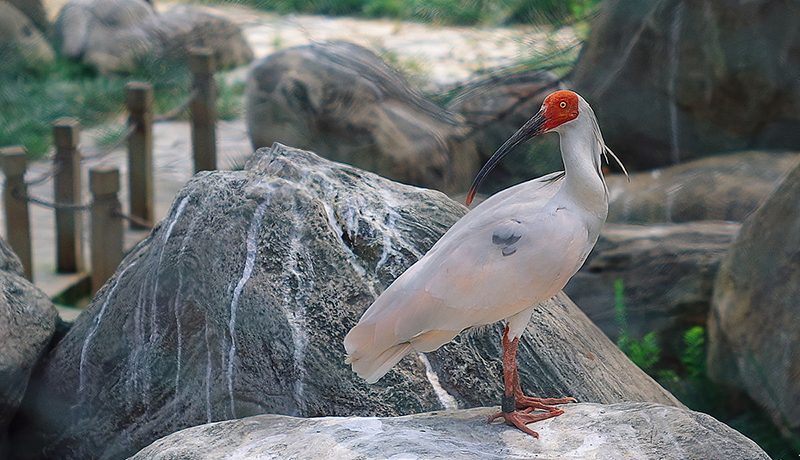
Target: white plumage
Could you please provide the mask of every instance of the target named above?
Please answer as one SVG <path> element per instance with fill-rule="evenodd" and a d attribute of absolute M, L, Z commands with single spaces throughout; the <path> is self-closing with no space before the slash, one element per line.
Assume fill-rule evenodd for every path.
<path fill-rule="evenodd" d="M 363 315 L 358 324 L 348 333 L 344 343 L 353 370 L 370 383 L 376 382 L 408 353 L 414 350 L 425 352 L 433 351 L 467 328 L 484 325 L 507 319 L 509 325 L 508 338 L 521 336 L 534 306 L 558 293 L 583 263 L 594 244 L 607 214 L 607 192 L 600 168 L 600 156 L 607 151 L 591 108 L 580 96 L 566 90 L 548 96 L 540 112 L 501 147 L 476 180 L 473 189 L 500 158 L 528 138 L 546 131 L 559 131 L 566 173 L 554 173 L 504 190 L 487 199 L 455 223 L 430 250 L 387 288 Z M 568 102 L 574 94 L 577 116 L 558 124 L 548 106 L 560 102 L 547 101 L 560 93 Z"/>

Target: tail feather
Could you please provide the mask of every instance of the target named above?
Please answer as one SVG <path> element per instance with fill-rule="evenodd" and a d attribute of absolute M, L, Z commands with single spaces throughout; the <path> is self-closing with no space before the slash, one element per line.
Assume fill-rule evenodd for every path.
<path fill-rule="evenodd" d="M 371 356 L 364 356 L 360 358 L 351 360 L 353 370 L 361 377 L 365 379 L 367 383 L 371 384 L 375 383 L 402 359 L 407 354 L 411 351 L 411 343 L 406 342 L 394 346 L 373 357 Z"/>

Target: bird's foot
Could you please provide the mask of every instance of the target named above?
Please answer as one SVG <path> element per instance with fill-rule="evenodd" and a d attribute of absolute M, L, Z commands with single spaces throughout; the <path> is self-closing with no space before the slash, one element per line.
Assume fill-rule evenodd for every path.
<path fill-rule="evenodd" d="M 521 409 L 529 408 L 543 410 L 550 412 L 560 411 L 562 410 L 553 405 L 572 403 L 577 403 L 576 399 L 572 397 L 560 398 L 538 398 L 526 396 L 520 392 L 520 394 L 515 395 L 516 404 L 516 408 Z"/>
<path fill-rule="evenodd" d="M 525 433 L 537 438 L 539 437 L 538 433 L 527 427 L 527 424 L 558 416 L 565 412 L 560 409 L 540 402 L 542 401 L 548 402 L 551 404 L 562 404 L 558 401 L 573 402 L 575 398 L 545 399 L 533 398 L 525 397 L 529 400 L 537 400 L 536 404 L 532 404 L 518 410 L 516 409 L 519 405 L 515 396 L 503 396 L 501 411 L 489 417 L 488 422 L 490 423 L 502 417 L 507 425 L 514 426 Z M 530 413 L 537 409 L 542 409 L 547 411 L 543 413 Z"/>
<path fill-rule="evenodd" d="M 527 424 L 555 417 L 564 413 L 564 411 L 558 408 L 554 411 L 531 413 L 534 409 L 532 408 L 521 409 L 510 412 L 499 412 L 489 417 L 488 422 L 490 423 L 502 417 L 507 425 L 514 426 L 523 432 L 532 436 L 538 438 L 539 434 L 528 427 Z"/>

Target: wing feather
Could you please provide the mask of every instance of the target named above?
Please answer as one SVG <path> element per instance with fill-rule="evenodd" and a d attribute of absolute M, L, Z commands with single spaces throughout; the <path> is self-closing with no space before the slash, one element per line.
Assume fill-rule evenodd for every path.
<path fill-rule="evenodd" d="M 545 182 L 532 181 L 497 194 L 479 205 L 483 212 L 470 213 L 455 224 L 426 255 L 402 274 L 372 305 L 345 339 L 345 347 L 355 370 L 364 369 L 370 380 L 376 380 L 391 368 L 385 360 L 399 361 L 397 354 L 388 350 L 433 351 L 466 328 L 492 323 L 512 316 L 556 294 L 582 263 L 590 243 L 586 225 L 580 217 L 566 210 L 545 209 L 547 202 L 557 189 L 557 181 Z M 522 204 L 509 204 L 517 194 L 528 192 L 541 198 Z M 397 348 L 405 343 L 411 346 Z"/>

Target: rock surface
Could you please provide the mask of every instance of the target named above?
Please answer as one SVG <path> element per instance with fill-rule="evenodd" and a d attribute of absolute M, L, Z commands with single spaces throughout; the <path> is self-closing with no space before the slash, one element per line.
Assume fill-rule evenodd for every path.
<path fill-rule="evenodd" d="M 42 34 L 26 16 L 11 4 L 0 1 L 0 59 L 3 63 L 4 68 L 16 72 L 19 67 L 35 70 L 43 68 L 43 64 L 52 62 L 55 57 L 54 51 Z"/>
<path fill-rule="evenodd" d="M 647 403 L 623 403 L 608 405 L 582 403 L 565 406 L 566 414 L 531 425 L 541 434 L 539 440 L 502 424 L 486 424 L 487 417 L 499 408 L 481 408 L 389 418 L 326 418 L 305 419 L 274 415 L 264 415 L 194 427 L 158 440 L 134 456 L 131 460 L 193 460 L 227 458 L 246 459 L 283 459 L 288 458 L 357 460 L 418 460 L 437 459 L 472 460 L 477 458 L 506 459 L 617 459 L 624 458 L 647 459 L 765 460 L 769 458 L 754 442 L 708 415 L 687 410 Z"/>
<path fill-rule="evenodd" d="M 466 191 L 480 165 L 473 141 L 463 138 L 468 132 L 468 128 L 461 118 L 437 106 L 412 90 L 404 79 L 379 57 L 363 47 L 345 42 L 330 42 L 297 47 L 275 53 L 255 64 L 248 78 L 246 101 L 248 129 L 255 149 L 277 142 L 313 150 L 323 156 L 374 172 L 396 181 L 451 192 Z"/>
<path fill-rule="evenodd" d="M 597 243 L 584 265 L 563 290 L 573 299 L 596 325 L 615 342 L 619 339 L 620 327 L 615 315 L 615 281 L 623 281 L 628 333 L 636 339 L 654 331 L 662 346 L 662 357 L 677 357 L 684 346 L 683 333 L 693 326 L 706 324 L 714 282 L 720 262 L 738 232 L 740 224 L 731 222 L 705 222 L 644 226 L 606 224 Z"/>
<path fill-rule="evenodd" d="M 475 141 L 482 165 L 501 145 L 539 110 L 545 97 L 552 92 L 561 89 L 566 89 L 566 85 L 552 73 L 535 70 L 528 70 L 491 78 L 468 85 L 448 104 L 447 109 L 462 116 L 471 127 L 469 137 Z M 520 150 L 528 152 L 515 154 L 515 161 L 498 164 L 482 189 L 486 191 L 497 189 L 531 179 L 562 168 L 557 136 L 543 136 L 531 140 Z"/>
<path fill-rule="evenodd" d="M 344 363 L 343 337 L 382 289 L 428 249 L 466 209 L 440 193 L 398 184 L 361 170 L 328 161 L 308 152 L 277 145 L 256 153 L 245 171 L 201 173 L 179 192 L 169 215 L 123 262 L 116 273 L 49 356 L 30 387 L 24 415 L 31 423 L 15 441 L 17 458 L 124 458 L 172 431 L 202 423 L 263 413 L 277 413 L 305 416 L 338 415 L 396 415 L 456 407 L 483 406 L 495 403 L 501 395 L 500 325 L 473 330 L 427 357 L 410 355 L 376 385 L 366 385 Z M 628 400 L 681 404 L 631 363 L 563 294 L 540 306 L 520 345 L 522 383 L 530 393 L 550 396 L 571 395 L 584 401 L 617 402 Z"/>
<path fill-rule="evenodd" d="M 708 330 L 708 375 L 717 381 L 735 385 L 747 392 L 753 400 L 765 408 L 775 423 L 788 434 L 800 435 L 800 306 L 800 166 L 785 179 L 775 192 L 743 225 L 740 233 L 722 262 L 715 285 Z"/>
<path fill-rule="evenodd" d="M 103 73 L 128 72 L 135 70 L 141 59 L 180 61 L 185 61 L 190 48 L 199 46 L 210 47 L 214 52 L 218 67 L 222 68 L 243 65 L 252 60 L 253 54 L 239 27 L 228 19 L 211 13 L 199 7 L 178 6 L 162 14 L 157 14 L 150 4 L 142 0 L 71 0 L 60 11 L 53 28 L 54 38 L 61 46 L 61 50 L 64 55 L 94 67 Z"/>
<path fill-rule="evenodd" d="M 47 32 L 50 26 L 47 16 L 46 10 L 42 0 L 3 0 L 14 6 L 21 12 L 38 28 L 40 32 Z"/>
<path fill-rule="evenodd" d="M 155 43 L 156 52 L 155 57 L 173 60 L 185 60 L 187 51 L 194 47 L 207 47 L 213 51 L 217 68 L 227 69 L 247 64 L 253 59 L 253 52 L 238 25 L 229 20 L 206 9 L 202 9 L 196 6 L 178 6 L 160 14 L 143 26 L 146 33 Z"/>
<path fill-rule="evenodd" d="M 794 152 L 777 152 L 747 151 L 705 158 L 679 165 L 630 175 L 630 183 L 624 176 L 617 174 L 606 176 L 610 193 L 608 222 L 639 224 L 716 220 L 743 221 L 772 193 L 789 171 L 800 164 L 800 155 Z"/>
<path fill-rule="evenodd" d="M 630 169 L 649 169 L 721 152 L 746 149 L 796 149 L 800 144 L 800 44 L 796 32 L 800 26 L 800 3 L 780 0 L 710 0 L 699 2 L 679 0 L 612 0 L 603 3 L 601 14 L 591 23 L 591 31 L 570 78 L 574 88 L 590 101 L 598 115 L 605 139 Z"/>
<path fill-rule="evenodd" d="M 150 39 L 139 26 L 155 17 L 156 13 L 148 2 L 141 0 L 71 0 L 62 7 L 53 25 L 52 33 L 54 41 L 63 55 L 71 59 L 80 61 L 95 68 L 104 73 L 131 70 L 137 57 L 145 54 L 153 48 Z"/>
<path fill-rule="evenodd" d="M 22 265 L 10 247 L 4 240 L 0 239 L 0 296 L 0 457 L 3 457 L 6 434 L 9 425 L 22 401 L 31 373 L 47 347 L 55 331 L 58 320 L 58 313 L 48 297 L 23 277 Z"/>

